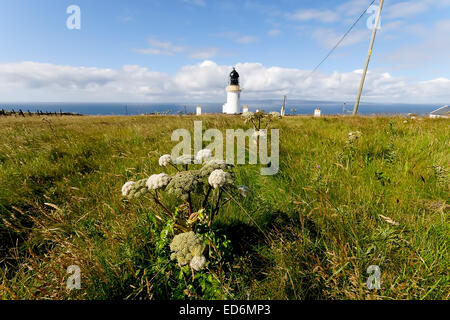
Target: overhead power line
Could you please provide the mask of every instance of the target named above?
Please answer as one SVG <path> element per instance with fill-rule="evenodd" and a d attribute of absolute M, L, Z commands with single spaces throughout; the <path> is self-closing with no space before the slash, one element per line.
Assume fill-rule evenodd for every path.
<path fill-rule="evenodd" d="M 335 50 L 342 42 L 352 30 L 365 14 L 370 7 L 376 0 L 373 0 L 357 19 L 350 27 L 346 32 L 334 46 L 320 62 L 311 72 L 306 78 L 308 78 L 320 67 Z"/>

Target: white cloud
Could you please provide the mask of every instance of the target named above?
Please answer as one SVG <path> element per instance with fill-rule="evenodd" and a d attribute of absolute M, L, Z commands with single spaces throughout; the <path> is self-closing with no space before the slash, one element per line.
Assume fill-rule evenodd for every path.
<path fill-rule="evenodd" d="M 292 14 L 287 12 L 286 17 L 304 23 L 296 27 L 299 30 L 306 30 L 311 38 L 320 45 L 326 48 L 332 48 L 342 37 L 345 30 L 342 26 L 348 27 L 368 6 L 367 0 L 351 0 L 337 5 L 333 8 L 325 9 L 321 10 L 317 9 L 301 9 Z M 350 32 L 340 46 L 347 46 L 356 44 L 370 36 L 370 30 L 364 27 L 360 28 L 356 28 Z M 315 21 L 328 24 L 332 24 L 332 27 L 324 27 L 315 25 L 311 26 L 311 21 Z M 337 25 L 341 27 L 336 28 Z"/>
<path fill-rule="evenodd" d="M 287 16 L 291 19 L 299 21 L 306 21 L 315 20 L 326 23 L 335 22 L 339 19 L 339 15 L 335 12 L 330 10 L 305 9 L 304 9 L 296 11 L 292 14 L 287 14 Z"/>
<path fill-rule="evenodd" d="M 328 28 L 316 28 L 311 34 L 312 39 L 321 45 L 326 48 L 331 48 L 342 38 L 342 34 L 337 32 L 332 29 Z M 351 33 L 344 39 L 340 45 L 341 47 L 346 46 L 352 45 L 358 43 L 363 40 L 367 40 L 370 36 L 371 31 L 367 29 L 358 29 L 360 30 L 355 30 Z"/>
<path fill-rule="evenodd" d="M 450 6 L 450 0 L 437 0 L 436 3 L 437 7 L 440 8 L 444 8 Z"/>
<path fill-rule="evenodd" d="M 384 9 L 383 17 L 387 19 L 409 18 L 410 17 L 419 15 L 432 9 L 441 9 L 450 6 L 450 0 L 411 0 L 409 1 L 405 1 L 393 3 L 394 4 L 387 3 Z"/>
<path fill-rule="evenodd" d="M 416 15 L 424 12 L 429 9 L 430 1 L 406 1 L 404 2 L 399 2 L 386 7 L 384 16 L 391 19 L 396 18 L 403 18 Z"/>
<path fill-rule="evenodd" d="M 419 83 L 420 90 L 422 90 L 422 94 L 428 96 L 434 96 L 438 95 L 445 90 L 450 90 L 450 79 L 444 78 L 439 78 L 435 79 L 426 81 L 423 81 Z M 447 102 L 449 101 L 448 99 Z"/>
<path fill-rule="evenodd" d="M 144 96 L 161 97 L 172 94 L 174 89 L 173 82 L 169 76 L 160 72 L 150 71 L 146 68 L 134 65 L 126 65 L 119 69 L 107 69 L 91 67 L 78 67 L 32 62 L 21 62 L 0 65 L 0 91 L 2 98 L 11 101 L 22 101 L 26 100 L 33 101 L 102 101 L 127 97 L 140 97 Z"/>
<path fill-rule="evenodd" d="M 219 49 L 217 48 L 212 47 L 212 48 L 201 49 L 193 50 L 190 52 L 189 57 L 193 59 L 198 59 L 205 60 L 210 59 L 214 57 L 219 53 Z"/>
<path fill-rule="evenodd" d="M 258 41 L 258 38 L 253 36 L 240 36 L 235 39 L 236 42 L 242 44 L 246 44 L 253 43 Z"/>
<path fill-rule="evenodd" d="M 300 9 L 292 13 L 287 13 L 286 16 L 291 19 L 303 22 L 308 21 L 316 21 L 324 23 L 342 22 L 346 24 L 353 22 L 355 18 L 363 12 L 367 8 L 368 2 L 367 0 L 350 0 L 343 3 L 337 5 L 333 8 L 321 9 Z"/>
<path fill-rule="evenodd" d="M 206 6 L 206 2 L 203 0 L 182 0 L 183 2 L 194 5 L 201 6 Z"/>
<path fill-rule="evenodd" d="M 250 1 L 248 0 L 243 2 L 243 8 L 253 12 L 259 12 L 259 13 L 271 16 L 277 16 L 281 14 L 281 13 L 276 3 L 269 3 L 262 1 Z M 227 1 L 232 4 L 230 5 L 234 7 L 236 6 L 231 1 Z"/>
<path fill-rule="evenodd" d="M 142 49 L 136 49 L 135 51 L 145 54 L 158 55 L 174 55 L 174 54 L 183 52 L 187 49 L 186 48 L 182 46 L 177 46 L 173 44 L 169 41 L 161 41 L 153 38 L 149 38 L 148 42 L 151 47 L 150 48 Z"/>
<path fill-rule="evenodd" d="M 216 99 L 223 95 L 224 89 L 226 87 L 229 73 L 230 73 L 231 67 L 227 66 L 220 66 L 213 62 L 207 60 L 203 62 L 195 65 L 186 66 L 182 67 L 178 73 L 174 77 L 174 81 L 181 93 L 186 96 L 191 96 L 195 99 L 203 97 L 207 99 Z"/>
<path fill-rule="evenodd" d="M 42 101 L 99 102 L 114 101 L 118 102 L 149 101 L 225 101 L 225 90 L 231 66 L 219 65 L 212 61 L 207 60 L 200 63 L 183 67 L 173 76 L 136 65 L 127 65 L 117 69 L 67 66 L 33 62 L 24 62 L 0 64 L 0 95 L 5 102 L 10 101 Z M 292 68 L 267 67 L 259 63 L 247 63 L 237 63 L 236 67 L 241 76 L 242 99 L 261 99 L 278 98 L 286 93 L 291 99 L 350 100 L 355 98 L 361 75 L 361 70 L 328 74 L 318 72 L 308 77 L 310 71 Z M 443 77 L 415 82 L 386 73 L 370 71 L 367 76 L 363 94 L 364 101 L 383 102 L 437 102 L 448 103 L 450 99 L 450 79 Z"/>
<path fill-rule="evenodd" d="M 338 5 L 337 5 L 332 9 L 300 9 L 293 13 L 287 13 L 286 16 L 292 19 L 300 21 L 313 21 L 313 20 L 325 23 L 331 23 L 340 21 L 346 23 L 353 22 L 355 18 L 367 8 L 368 2 L 367 0 L 350 0 Z M 432 8 L 436 8 L 441 9 L 450 6 L 450 0 L 409 0 L 411 1 L 394 2 L 386 1 L 383 12 L 383 18 L 390 19 L 411 17 L 427 11 Z"/>
<path fill-rule="evenodd" d="M 341 16 L 351 17 L 355 18 L 359 16 L 367 7 L 369 3 L 367 0 L 351 0 L 337 6 L 335 10 Z"/>
<path fill-rule="evenodd" d="M 165 55 L 172 56 L 178 54 L 185 53 L 189 58 L 194 59 L 199 59 L 203 60 L 212 58 L 219 54 L 219 49 L 214 47 L 206 48 L 194 48 L 186 46 L 175 45 L 169 41 L 162 41 L 152 38 L 151 37 L 148 41 L 150 48 L 138 49 L 133 50 L 142 54 L 155 55 Z"/>
<path fill-rule="evenodd" d="M 314 26 L 314 30 L 311 33 L 313 39 L 324 47 L 332 47 L 342 35 L 343 31 L 337 32 L 338 28 L 335 28 L 334 25 L 347 26 L 353 23 L 358 16 L 368 7 L 368 0 L 350 0 L 325 9 L 300 9 L 293 13 L 286 13 L 286 17 L 303 23 L 296 29 L 310 29 L 312 28 L 309 22 L 314 21 L 325 23 L 333 23 L 333 28 L 334 29 Z M 411 23 L 407 24 L 405 19 L 419 15 L 430 10 L 440 10 L 450 6 L 450 0 L 410 0 L 408 1 L 386 1 L 384 7 L 381 21 L 381 32 L 385 34 L 390 39 L 395 39 L 399 35 L 388 34 L 389 31 L 399 31 L 401 26 L 403 31 L 408 31 L 408 28 L 415 27 Z M 347 45 L 357 43 L 365 38 L 362 30 L 359 28 L 352 31 L 349 35 L 350 40 L 344 41 Z M 361 19 L 364 26 L 369 14 Z M 364 27 L 361 29 L 368 29 Z"/>
<path fill-rule="evenodd" d="M 256 42 L 259 40 L 258 37 L 247 35 L 243 35 L 237 32 L 223 32 L 216 35 L 219 37 L 226 38 L 231 40 L 237 43 L 242 44 L 247 44 Z"/>
<path fill-rule="evenodd" d="M 270 30 L 266 33 L 270 36 L 277 36 L 282 32 L 278 29 L 272 29 Z"/>
<path fill-rule="evenodd" d="M 128 22 L 133 20 L 133 16 L 129 15 L 127 16 L 123 16 L 118 18 L 123 22 Z"/>
<path fill-rule="evenodd" d="M 438 63 L 442 66 L 446 64 L 448 67 L 449 63 L 448 58 L 450 50 L 449 33 L 450 35 L 450 19 L 436 21 L 432 26 L 417 25 L 411 26 L 410 31 L 415 33 L 419 37 L 417 42 L 399 48 L 388 54 L 383 55 L 386 61 L 395 63 L 396 67 L 416 69 L 421 68 L 426 68 L 431 64 Z"/>

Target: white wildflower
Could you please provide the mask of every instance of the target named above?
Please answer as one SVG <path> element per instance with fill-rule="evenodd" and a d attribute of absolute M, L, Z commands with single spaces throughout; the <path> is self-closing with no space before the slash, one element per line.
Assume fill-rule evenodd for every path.
<path fill-rule="evenodd" d="M 206 259 L 202 254 L 201 256 L 197 256 L 193 257 L 190 263 L 191 268 L 195 270 L 196 271 L 198 271 L 202 269 L 206 263 Z"/>
<path fill-rule="evenodd" d="M 246 123 L 250 122 L 253 118 L 254 117 L 254 113 L 252 112 L 247 112 L 249 111 L 242 113 L 242 118 L 243 118 L 245 123 Z"/>
<path fill-rule="evenodd" d="M 354 131 L 356 132 L 349 132 L 348 135 L 348 143 L 352 144 L 355 141 L 359 139 L 362 135 L 363 134 L 359 131 Z"/>
<path fill-rule="evenodd" d="M 147 179 L 142 179 L 132 183 L 128 183 L 124 186 L 122 191 L 124 195 L 125 196 L 130 199 L 135 198 L 137 198 L 143 195 L 148 192 L 148 187 L 147 189 L 146 183 Z"/>
<path fill-rule="evenodd" d="M 237 187 L 239 192 L 242 197 L 247 197 L 247 196 L 249 193 L 249 189 L 248 187 L 243 185 L 240 185 Z"/>
<path fill-rule="evenodd" d="M 226 172 L 221 169 L 215 169 L 210 175 L 208 179 L 209 184 L 214 188 L 221 187 L 227 182 L 227 176 Z"/>
<path fill-rule="evenodd" d="M 349 138 L 354 137 L 358 138 L 362 136 L 362 133 L 360 131 L 356 131 L 354 132 L 349 132 L 348 134 Z"/>
<path fill-rule="evenodd" d="M 281 117 L 280 113 L 276 112 L 270 112 L 269 115 L 270 117 L 275 118 L 281 118 Z"/>
<path fill-rule="evenodd" d="M 193 156 L 191 155 L 183 155 L 177 158 L 173 161 L 175 164 L 179 164 L 183 165 L 190 164 L 193 162 Z"/>
<path fill-rule="evenodd" d="M 197 192 L 201 189 L 202 183 L 199 174 L 197 170 L 184 171 L 178 172 L 172 177 L 169 184 L 167 185 L 166 190 L 170 193 L 174 194 L 179 197 L 180 197 L 184 200 L 188 200 L 190 192 L 194 192 L 193 193 Z"/>
<path fill-rule="evenodd" d="M 262 137 L 266 136 L 266 130 L 264 129 L 262 130 L 255 130 L 253 134 L 254 139 L 255 138 L 259 136 Z"/>
<path fill-rule="evenodd" d="M 170 250 L 172 251 L 171 258 L 172 260 L 176 259 L 179 265 L 183 266 L 189 263 L 195 256 L 201 257 L 206 247 L 200 235 L 193 232 L 192 230 L 188 232 L 179 234 L 174 237 L 170 245 Z"/>
<path fill-rule="evenodd" d="M 151 175 L 148 179 L 146 183 L 147 187 L 150 189 L 156 190 L 157 189 L 164 188 L 169 183 L 170 179 L 170 178 L 167 174 L 163 173 L 159 174 L 157 174 Z"/>
<path fill-rule="evenodd" d="M 214 165 L 214 164 L 218 165 L 222 165 L 226 164 L 225 160 L 219 159 L 213 159 L 208 161 L 204 164 L 207 165 Z"/>
<path fill-rule="evenodd" d="M 169 154 L 166 154 L 162 155 L 159 159 L 159 165 L 161 166 L 165 166 L 169 165 L 169 164 L 171 161 L 171 156 Z"/>
<path fill-rule="evenodd" d="M 127 196 L 130 191 L 135 183 L 134 181 L 129 181 L 125 183 L 122 187 L 121 191 L 123 196 Z"/>
<path fill-rule="evenodd" d="M 200 162 L 203 162 L 203 160 L 210 160 L 208 159 L 212 158 L 212 151 L 208 149 L 202 149 L 197 153 L 196 160 Z"/>
<path fill-rule="evenodd" d="M 209 176 L 213 171 L 217 169 L 228 170 L 232 168 L 234 166 L 231 164 L 227 164 L 224 160 L 218 159 L 214 159 L 207 161 L 200 170 L 199 172 L 201 177 L 209 177 Z"/>

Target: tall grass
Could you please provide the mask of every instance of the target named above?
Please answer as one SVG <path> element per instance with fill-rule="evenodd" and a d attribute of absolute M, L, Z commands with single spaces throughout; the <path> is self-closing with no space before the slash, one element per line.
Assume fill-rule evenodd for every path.
<path fill-rule="evenodd" d="M 240 206 L 230 202 L 215 223 L 230 237 L 235 254 L 231 273 L 216 275 L 223 289 L 218 298 L 265 299 L 449 299 L 449 206 L 450 122 L 444 119 L 408 119 L 397 117 L 326 117 L 318 119 L 302 117 L 286 117 L 274 125 L 280 129 L 280 170 L 276 176 L 261 176 L 256 165 L 239 165 L 236 169 L 237 183 L 250 186 L 251 194 Z M 124 182 L 143 178 L 161 172 L 157 157 L 169 152 L 176 143 L 170 141 L 171 132 L 179 127 L 193 131 L 193 120 L 203 120 L 203 129 L 214 128 L 222 129 L 245 127 L 240 117 L 208 116 L 64 117 L 55 118 L 0 118 L 0 242 L 0 297 L 7 299 L 171 299 L 170 283 L 176 280 L 169 269 L 161 271 L 151 268 L 159 258 L 155 247 L 160 235 L 152 226 L 153 203 L 145 198 L 131 202 L 123 200 L 119 191 Z M 66 267 L 79 264 L 82 274 L 82 289 L 69 291 L 65 288 Z M 371 290 L 366 287 L 368 265 L 378 265 L 381 270 L 381 290 Z M 363 134 L 355 141 L 349 141 L 347 133 L 357 131 Z M 201 298 L 186 293 L 186 298 Z"/>

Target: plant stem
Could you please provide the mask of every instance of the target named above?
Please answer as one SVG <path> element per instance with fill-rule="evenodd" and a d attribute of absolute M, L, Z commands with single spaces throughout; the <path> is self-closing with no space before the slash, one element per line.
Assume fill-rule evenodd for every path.
<path fill-rule="evenodd" d="M 172 214 L 162 203 L 158 198 L 157 196 L 157 192 L 155 190 L 155 194 L 154 194 L 150 192 L 150 193 L 152 196 L 156 204 L 157 203 L 161 208 L 165 209 L 164 210 L 170 218 L 174 219 Z"/>
<path fill-rule="evenodd" d="M 220 188 L 219 191 L 216 203 L 216 205 L 211 214 L 210 220 L 208 224 L 209 228 L 211 226 L 212 222 L 213 219 L 216 213 L 218 212 L 219 208 L 220 199 L 222 194 L 222 188 Z"/>
<path fill-rule="evenodd" d="M 188 195 L 188 199 L 189 211 L 189 215 L 191 215 L 193 210 L 192 209 L 192 203 L 191 194 L 189 191 Z"/>
<path fill-rule="evenodd" d="M 210 185 L 205 196 L 204 200 L 202 204 L 202 208 L 205 208 L 209 195 L 212 189 L 212 188 Z"/>

